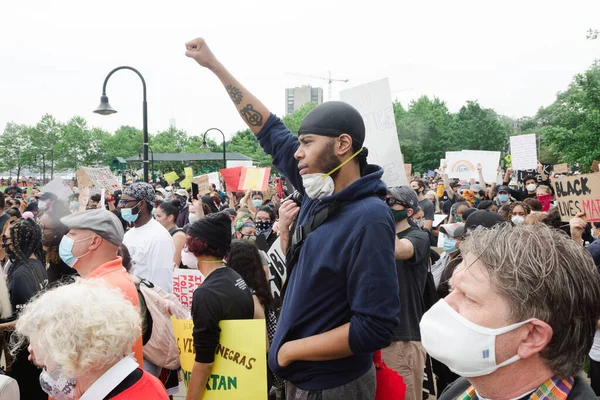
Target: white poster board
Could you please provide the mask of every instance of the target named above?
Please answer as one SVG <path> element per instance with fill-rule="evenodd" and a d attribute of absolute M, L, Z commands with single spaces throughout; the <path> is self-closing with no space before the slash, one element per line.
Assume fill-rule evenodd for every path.
<path fill-rule="evenodd" d="M 73 193 L 73 192 L 68 181 L 65 180 L 58 176 L 57 176 L 41 188 L 42 193 L 50 192 L 56 195 L 58 199 L 65 200 L 69 198 Z"/>
<path fill-rule="evenodd" d="M 185 269 L 175 268 L 173 275 L 173 294 L 177 297 L 181 304 L 191 311 L 194 290 L 201 285 L 203 278 L 199 270 L 191 269 Z"/>
<path fill-rule="evenodd" d="M 448 177 L 468 181 L 472 178 L 478 181 L 479 177 L 477 170 L 477 165 L 481 164 L 484 177 L 486 183 L 490 183 L 495 182 L 500 158 L 500 152 L 488 151 L 464 150 L 460 152 L 446 152 L 446 160 Z"/>
<path fill-rule="evenodd" d="M 226 165 L 227 163 L 227 168 L 244 167 L 253 167 L 253 165 L 252 160 L 227 160 Z"/>
<path fill-rule="evenodd" d="M 209 178 L 209 183 L 211 184 L 215 184 L 216 188 L 218 191 L 221 190 L 221 185 L 218 172 L 213 172 L 208 174 Z"/>
<path fill-rule="evenodd" d="M 510 139 L 512 170 L 520 170 L 537 169 L 538 160 L 537 155 L 536 134 L 526 134 L 528 135 L 511 136 Z"/>
<path fill-rule="evenodd" d="M 340 91 L 340 99 L 356 108 L 362 115 L 366 129 L 366 136 L 364 145 L 369 151 L 368 157 L 369 163 L 381 166 L 384 170 L 383 181 L 390 187 L 408 184 L 402 155 L 398 139 L 390 88 L 388 78 L 375 81 L 346 90 Z"/>

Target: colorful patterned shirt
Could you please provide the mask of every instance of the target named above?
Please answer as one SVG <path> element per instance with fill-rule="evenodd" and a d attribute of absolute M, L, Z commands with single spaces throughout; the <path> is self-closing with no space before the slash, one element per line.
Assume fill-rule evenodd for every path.
<path fill-rule="evenodd" d="M 574 378 L 570 377 L 564 378 L 552 377 L 541 385 L 532 393 L 526 398 L 532 400 L 566 400 L 574 384 Z M 462 395 L 457 398 L 457 400 L 470 400 L 476 398 L 476 393 L 474 387 L 470 386 Z"/>

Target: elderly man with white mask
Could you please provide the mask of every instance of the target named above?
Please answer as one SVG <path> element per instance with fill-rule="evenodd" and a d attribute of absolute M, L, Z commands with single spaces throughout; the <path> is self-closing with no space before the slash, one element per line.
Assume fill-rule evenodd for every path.
<path fill-rule="evenodd" d="M 546 226 L 513 226 L 503 224 L 490 229 L 480 227 L 469 233 L 461 246 L 464 261 L 456 269 L 451 280 L 452 291 L 448 296 L 438 302 L 423 316 L 420 326 L 423 346 L 432 357 L 447 365 L 451 370 L 462 377 L 446 389 L 439 400 L 496 399 L 597 399 L 590 386 L 579 376 L 592 343 L 600 313 L 600 278 L 591 257 L 582 246 L 561 233 Z"/>

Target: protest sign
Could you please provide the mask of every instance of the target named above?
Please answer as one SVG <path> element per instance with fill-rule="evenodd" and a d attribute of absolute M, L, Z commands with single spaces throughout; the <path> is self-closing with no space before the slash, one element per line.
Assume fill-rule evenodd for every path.
<path fill-rule="evenodd" d="M 555 191 L 556 198 L 561 216 L 562 221 L 568 221 L 577 215 L 577 213 L 585 213 L 588 222 L 600 222 L 600 174 L 586 174 L 552 179 L 552 185 Z"/>
<path fill-rule="evenodd" d="M 191 187 L 192 182 L 190 179 L 186 178 L 179 182 L 179 186 L 187 190 L 188 189 Z"/>
<path fill-rule="evenodd" d="M 270 168 L 243 168 L 241 172 L 240 179 L 239 190 L 252 190 L 264 192 L 268 189 L 269 178 L 270 174 Z"/>
<path fill-rule="evenodd" d="M 248 320 L 223 320 L 219 322 L 220 333 L 213 366 L 202 396 L 202 400 L 228 400 L 265 399 L 269 396 L 267 391 L 266 328 L 264 319 L 250 319 Z M 180 320 L 172 315 L 171 320 L 180 356 L 180 360 L 184 384 L 187 390 L 195 360 L 195 351 L 192 334 L 194 326 L 193 321 L 187 320 Z"/>
<path fill-rule="evenodd" d="M 193 177 L 193 169 L 190 167 L 186 167 L 184 168 L 185 178 L 191 180 Z"/>
<path fill-rule="evenodd" d="M 600 172 L 600 162 L 594 159 L 592 165 L 591 170 L 594 172 Z"/>
<path fill-rule="evenodd" d="M 412 164 L 406 164 L 405 162 L 404 167 L 407 179 L 407 182 L 410 182 L 412 177 Z"/>
<path fill-rule="evenodd" d="M 431 170 L 428 170 L 427 175 L 428 178 L 432 178 L 435 177 L 436 174 L 435 171 Z"/>
<path fill-rule="evenodd" d="M 245 167 L 235 167 L 233 168 L 222 169 L 218 172 L 220 172 L 227 187 L 228 191 L 232 192 L 236 192 L 240 190 L 239 188 L 240 182 L 240 176 L 242 171 Z"/>
<path fill-rule="evenodd" d="M 172 171 L 163 175 L 165 180 L 170 184 L 172 184 L 179 179 L 179 177 L 176 172 Z"/>
<path fill-rule="evenodd" d="M 561 164 L 557 164 L 553 166 L 553 172 L 556 173 L 561 174 L 565 174 L 569 172 L 568 164 L 567 163 L 563 163 Z"/>
<path fill-rule="evenodd" d="M 198 194 L 201 196 L 208 194 L 211 190 L 210 180 L 209 179 L 209 175 L 201 175 L 196 177 L 195 177 L 191 180 L 198 185 Z"/>
<path fill-rule="evenodd" d="M 511 156 L 512 170 L 518 170 L 537 169 L 537 153 L 536 134 L 526 134 L 528 135 L 510 136 Z"/>
<path fill-rule="evenodd" d="M 221 190 L 221 183 L 219 177 L 219 173 L 217 172 L 213 172 L 208 174 L 209 180 L 210 185 L 214 184 L 217 190 Z"/>
<path fill-rule="evenodd" d="M 390 88 L 388 78 L 375 81 L 346 90 L 340 91 L 340 99 L 356 108 L 362 116 L 365 124 L 366 134 L 364 145 L 369 151 L 368 159 L 370 163 L 381 166 L 384 171 L 383 180 L 389 188 L 408 184 L 400 146 L 398 139 Z"/>
<path fill-rule="evenodd" d="M 269 285 L 273 298 L 277 301 L 280 296 L 282 288 L 287 276 L 286 261 L 286 257 L 281 249 L 280 238 L 278 238 L 267 251 L 267 256 L 269 263 Z"/>
<path fill-rule="evenodd" d="M 65 200 L 69 198 L 73 193 L 73 192 L 68 181 L 63 180 L 61 177 L 57 176 L 41 188 L 42 193 L 50 192 L 56 195 L 58 199 Z"/>
<path fill-rule="evenodd" d="M 181 304 L 191 311 L 191 309 L 193 294 L 197 287 L 201 285 L 203 278 L 199 270 L 191 269 L 182 269 L 176 268 L 173 273 L 173 294 L 177 297 Z"/>
<path fill-rule="evenodd" d="M 446 152 L 447 173 L 449 178 L 457 178 L 468 182 L 471 179 L 479 180 L 479 174 L 476 166 L 481 165 L 482 171 L 485 181 L 490 183 L 495 181 L 500 158 L 500 152 L 487 151 L 464 150 L 459 152 Z"/>
<path fill-rule="evenodd" d="M 112 193 L 116 190 L 121 190 L 121 186 L 113 174 L 108 167 L 98 168 L 92 168 L 84 167 L 76 172 L 78 184 L 79 187 L 95 187 L 107 189 Z"/>

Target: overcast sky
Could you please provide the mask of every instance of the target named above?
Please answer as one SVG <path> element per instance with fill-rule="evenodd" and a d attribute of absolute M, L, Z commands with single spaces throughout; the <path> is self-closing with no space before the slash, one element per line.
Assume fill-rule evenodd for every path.
<path fill-rule="evenodd" d="M 586 41 L 587 28 L 600 28 L 600 1 L 516 0 L 393 1 L 263 0 L 193 1 L 183 0 L 168 2 L 128 0 L 69 1 L 1 1 L 0 6 L 0 128 L 10 121 L 34 125 L 45 112 L 64 122 L 76 114 L 85 117 L 91 125 L 113 131 L 121 125 L 142 126 L 141 87 L 138 77 L 128 71 L 119 71 L 109 81 L 107 95 L 118 114 L 103 117 L 92 113 L 99 102 L 103 80 L 112 68 L 126 64 L 139 69 L 148 82 L 149 130 L 153 133 L 167 128 L 173 116 L 178 127 L 196 135 L 211 127 L 219 127 L 229 136 L 245 126 L 216 78 L 184 55 L 184 42 L 202 35 L 223 63 L 272 110 L 281 116 L 285 105 L 285 88 L 307 84 L 323 87 L 327 100 L 328 82 L 288 75 L 292 73 L 325 76 L 331 69 L 333 77 L 349 79 L 349 83 L 334 83 L 333 99 L 340 98 L 337 91 L 388 76 L 394 97 L 406 103 L 423 95 L 438 96 L 454 111 L 470 99 L 513 118 L 535 114 L 538 108 L 553 102 L 558 91 L 566 89 L 574 74 L 584 71 L 600 53 L 600 41 Z"/>

